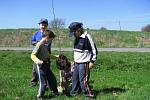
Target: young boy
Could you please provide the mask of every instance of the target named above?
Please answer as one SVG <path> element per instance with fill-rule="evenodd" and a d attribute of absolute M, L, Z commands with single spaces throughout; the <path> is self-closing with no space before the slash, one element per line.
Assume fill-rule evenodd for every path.
<path fill-rule="evenodd" d="M 83 93 L 86 97 L 94 97 L 94 94 L 93 94 L 89 85 L 88 79 L 90 74 L 90 69 L 92 69 L 94 65 L 94 60 L 95 62 L 97 54 L 97 50 L 96 46 L 91 37 L 87 32 L 84 32 L 83 25 L 82 23 L 78 22 L 74 22 L 69 25 L 69 29 L 70 31 L 69 36 L 75 36 L 74 49 L 74 58 L 75 66 L 74 68 L 72 82 L 72 87 L 69 96 L 73 96 L 77 92 L 79 88 L 79 83 L 81 88 L 81 89 Z"/>
<path fill-rule="evenodd" d="M 31 59 L 35 62 L 37 69 L 39 80 L 39 88 L 37 97 L 40 98 L 42 98 L 44 95 L 47 83 L 48 83 L 49 88 L 52 90 L 55 95 L 58 95 L 57 84 L 56 78 L 55 77 L 53 73 L 50 68 L 50 54 L 47 48 L 47 44 L 50 43 L 55 36 L 53 32 L 49 30 L 45 30 L 43 36 L 43 37 L 40 42 L 38 42 L 33 50 L 31 55 Z"/>
<path fill-rule="evenodd" d="M 39 30 L 34 33 L 31 40 L 33 46 L 34 46 L 41 40 L 45 30 L 47 29 L 48 25 L 48 20 L 44 18 L 40 19 L 40 21 L 38 22 L 39 26 Z M 38 76 L 36 70 L 36 64 L 35 63 L 33 64 L 32 77 L 31 82 L 33 86 L 37 86 L 36 85 L 38 81 Z M 51 42 L 47 44 L 47 48 L 50 53 L 51 53 L 51 46 L 52 40 Z"/>
<path fill-rule="evenodd" d="M 59 92 L 67 94 L 71 85 L 72 77 L 72 76 L 74 65 L 73 61 L 72 63 L 68 61 L 67 57 L 61 54 L 60 54 L 56 60 L 57 67 L 60 71 L 59 70 L 60 74 L 60 87 L 59 85 L 58 90 Z"/>

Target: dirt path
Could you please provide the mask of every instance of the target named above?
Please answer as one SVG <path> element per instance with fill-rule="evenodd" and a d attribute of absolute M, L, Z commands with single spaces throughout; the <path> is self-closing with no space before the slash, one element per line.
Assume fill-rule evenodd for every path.
<path fill-rule="evenodd" d="M 109 51 L 120 52 L 150 52 L 150 48 L 98 48 L 98 51 L 102 52 L 100 51 L 106 51 L 111 52 Z M 29 48 L 15 47 L 0 47 L 0 50 L 5 50 L 3 51 L 9 50 L 22 51 L 30 51 L 34 48 Z M 73 51 L 73 48 L 61 48 L 61 51 Z M 52 51 L 60 51 L 60 48 L 52 48 Z"/>

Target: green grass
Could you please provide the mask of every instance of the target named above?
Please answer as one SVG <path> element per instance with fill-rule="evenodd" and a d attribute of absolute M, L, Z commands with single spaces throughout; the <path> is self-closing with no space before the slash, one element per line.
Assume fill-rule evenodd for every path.
<path fill-rule="evenodd" d="M 92 85 L 96 95 L 96 99 L 99 100 L 149 100 L 150 98 L 149 92 L 150 90 L 150 53 L 139 53 L 131 52 L 127 53 L 111 52 L 99 52 L 97 61 L 95 62 L 95 66 L 91 71 L 90 81 L 90 85 Z M 12 51 L 0 51 L 0 65 L 1 63 L 0 70 L 0 100 L 36 100 L 37 90 L 38 92 L 38 87 L 31 87 L 30 83 L 32 67 L 32 62 L 30 58 L 30 52 Z M 64 96 L 66 95 L 61 95 L 57 97 L 53 97 L 52 99 L 57 100 L 79 100 L 84 99 L 82 100 L 86 100 L 88 99 L 84 97 L 82 93 L 81 93 L 76 96 L 71 98 Z M 57 78 L 58 81 L 59 79 L 59 73 L 55 66 L 55 62 L 53 59 L 52 64 L 52 69 L 55 74 Z M 72 57 L 73 53 L 69 52 L 62 52 L 71 60 L 74 58 Z M 45 95 L 51 95 L 51 93 L 47 91 Z M 56 55 L 57 52 L 52 53 Z"/>

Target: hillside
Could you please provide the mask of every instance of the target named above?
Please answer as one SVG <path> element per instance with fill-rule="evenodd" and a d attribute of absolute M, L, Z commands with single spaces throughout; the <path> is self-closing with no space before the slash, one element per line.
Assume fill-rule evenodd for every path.
<path fill-rule="evenodd" d="M 97 46 L 97 47 L 102 48 L 100 47 L 109 48 L 114 47 L 118 48 L 123 47 L 129 47 L 133 48 L 133 47 L 137 48 L 144 47 L 150 47 L 150 32 L 141 32 L 127 31 L 123 31 L 105 30 L 88 30 L 91 34 Z M 1 29 L 0 32 L 0 47 L 30 47 L 31 42 L 31 38 L 32 34 L 38 29 Z M 52 30 L 56 33 L 56 37 L 57 36 L 53 42 L 53 47 L 60 47 L 58 46 L 65 47 L 72 47 L 74 38 L 72 37 L 68 37 L 68 30 L 64 29 L 62 30 Z"/>

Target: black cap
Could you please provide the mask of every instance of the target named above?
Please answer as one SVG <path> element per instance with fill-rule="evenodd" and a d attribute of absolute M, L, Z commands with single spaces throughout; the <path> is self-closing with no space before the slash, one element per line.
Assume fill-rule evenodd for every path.
<path fill-rule="evenodd" d="M 72 22 L 69 26 L 68 28 L 70 29 L 69 36 L 73 36 L 75 32 L 78 28 L 81 28 L 83 24 L 79 22 Z"/>

